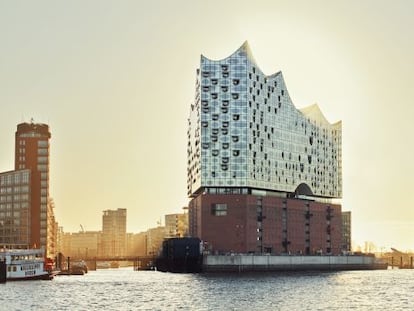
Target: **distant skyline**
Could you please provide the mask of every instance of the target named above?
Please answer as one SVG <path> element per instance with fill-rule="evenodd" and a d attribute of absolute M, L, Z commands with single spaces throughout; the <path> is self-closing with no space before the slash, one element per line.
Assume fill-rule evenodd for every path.
<path fill-rule="evenodd" d="M 221 59 L 229 55 L 247 40 L 258 65 L 266 75 L 282 70 L 291 97 L 296 107 L 301 108 L 317 102 L 329 122 L 343 121 L 343 209 L 352 211 L 352 239 L 363 246 L 364 241 L 373 241 L 379 248 L 414 249 L 414 212 L 410 195 L 414 165 L 412 159 L 414 143 L 410 135 L 414 133 L 413 108 L 414 89 L 411 84 L 414 67 L 414 21 L 412 17 L 414 2 L 406 1 L 275 1 L 95 1 L 0 1 L 0 108 L 0 172 L 14 169 L 14 136 L 17 123 L 34 121 L 49 124 L 52 135 L 50 153 L 50 192 L 55 202 L 57 220 L 66 232 L 78 232 L 81 224 L 87 230 L 101 230 L 103 210 L 123 208 L 128 209 L 127 232 L 140 232 L 154 226 L 167 214 L 182 212 L 182 207 L 186 206 L 187 119 L 195 93 L 195 74 L 201 54 L 212 59 Z"/>

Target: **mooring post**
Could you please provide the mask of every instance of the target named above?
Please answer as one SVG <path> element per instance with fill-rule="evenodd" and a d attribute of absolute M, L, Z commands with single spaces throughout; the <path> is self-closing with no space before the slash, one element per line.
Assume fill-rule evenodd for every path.
<path fill-rule="evenodd" d="M 0 283 L 6 283 L 7 277 L 7 269 L 6 262 L 2 260 L 0 262 Z"/>

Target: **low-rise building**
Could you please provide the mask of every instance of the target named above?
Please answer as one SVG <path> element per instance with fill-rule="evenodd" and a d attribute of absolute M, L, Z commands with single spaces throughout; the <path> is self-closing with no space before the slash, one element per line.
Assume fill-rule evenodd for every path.
<path fill-rule="evenodd" d="M 186 213 L 182 213 L 180 214 L 171 214 L 165 215 L 165 220 L 166 236 L 167 238 L 178 237 L 183 237 L 188 236 L 188 214 Z"/>
<path fill-rule="evenodd" d="M 83 231 L 76 233 L 63 233 L 62 238 L 62 246 L 61 253 L 66 257 L 83 258 L 81 259 L 93 258 L 99 256 L 99 252 L 98 250 L 101 243 L 101 239 L 102 233 L 99 231 Z"/>

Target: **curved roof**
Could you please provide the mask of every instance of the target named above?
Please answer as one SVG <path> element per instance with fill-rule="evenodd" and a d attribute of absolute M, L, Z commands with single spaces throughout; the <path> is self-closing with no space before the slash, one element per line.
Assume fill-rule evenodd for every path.
<path fill-rule="evenodd" d="M 216 60 L 211 59 L 201 54 L 201 57 L 206 59 L 210 61 L 219 61 L 224 60 L 233 56 L 241 52 L 245 53 L 250 62 L 254 64 L 266 77 L 271 78 L 275 77 L 280 74 L 281 74 L 281 71 L 276 72 L 270 75 L 265 75 L 258 65 L 251 51 L 248 41 L 246 40 L 237 50 L 227 57 L 222 59 Z"/>
<path fill-rule="evenodd" d="M 281 71 L 276 72 L 270 75 L 265 75 L 256 62 L 251 51 L 248 41 L 246 40 L 237 50 L 227 57 L 217 60 L 213 60 L 204 56 L 205 55 L 201 54 L 201 58 L 214 62 L 217 62 L 225 60 L 242 52 L 246 55 L 247 59 L 253 64 L 254 64 L 261 73 L 269 79 L 275 78 L 280 75 L 284 83 L 284 79 Z M 295 108 L 299 111 L 306 117 L 310 119 L 319 123 L 331 126 L 337 127 L 341 127 L 341 121 L 336 122 L 334 123 L 330 123 L 323 114 L 318 106 L 315 102 L 315 104 L 299 109 Z"/>
<path fill-rule="evenodd" d="M 318 122 L 324 124 L 332 126 L 333 124 L 330 123 L 326 118 L 320 109 L 317 103 L 314 104 L 300 109 L 298 110 L 302 112 L 302 114 L 310 119 Z"/>

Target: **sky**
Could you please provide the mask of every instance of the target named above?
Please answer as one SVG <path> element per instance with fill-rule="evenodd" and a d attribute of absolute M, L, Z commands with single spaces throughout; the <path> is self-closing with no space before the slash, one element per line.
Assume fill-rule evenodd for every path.
<path fill-rule="evenodd" d="M 55 214 L 65 232 L 78 232 L 81 224 L 86 230 L 101 230 L 102 210 L 127 208 L 127 232 L 140 232 L 164 222 L 164 214 L 182 212 L 189 202 L 186 194 L 187 120 L 195 92 L 195 74 L 202 54 L 211 59 L 221 59 L 230 55 L 247 40 L 257 63 L 263 72 L 268 75 L 282 70 L 289 93 L 297 109 L 317 102 L 329 122 L 343 121 L 343 187 L 342 210 L 352 211 L 352 236 L 357 245 L 371 240 L 380 250 L 392 247 L 403 250 L 414 249 L 414 212 L 411 195 L 413 187 L 414 163 L 413 81 L 414 65 L 414 2 L 409 0 L 287 1 L 226 1 L 206 0 L 104 1 L 100 0 L 44 1 L 0 0 L 0 172 L 14 169 L 14 135 L 17 123 L 33 121 L 49 124 L 52 134 L 50 152 L 50 193 L 56 203 Z"/>

